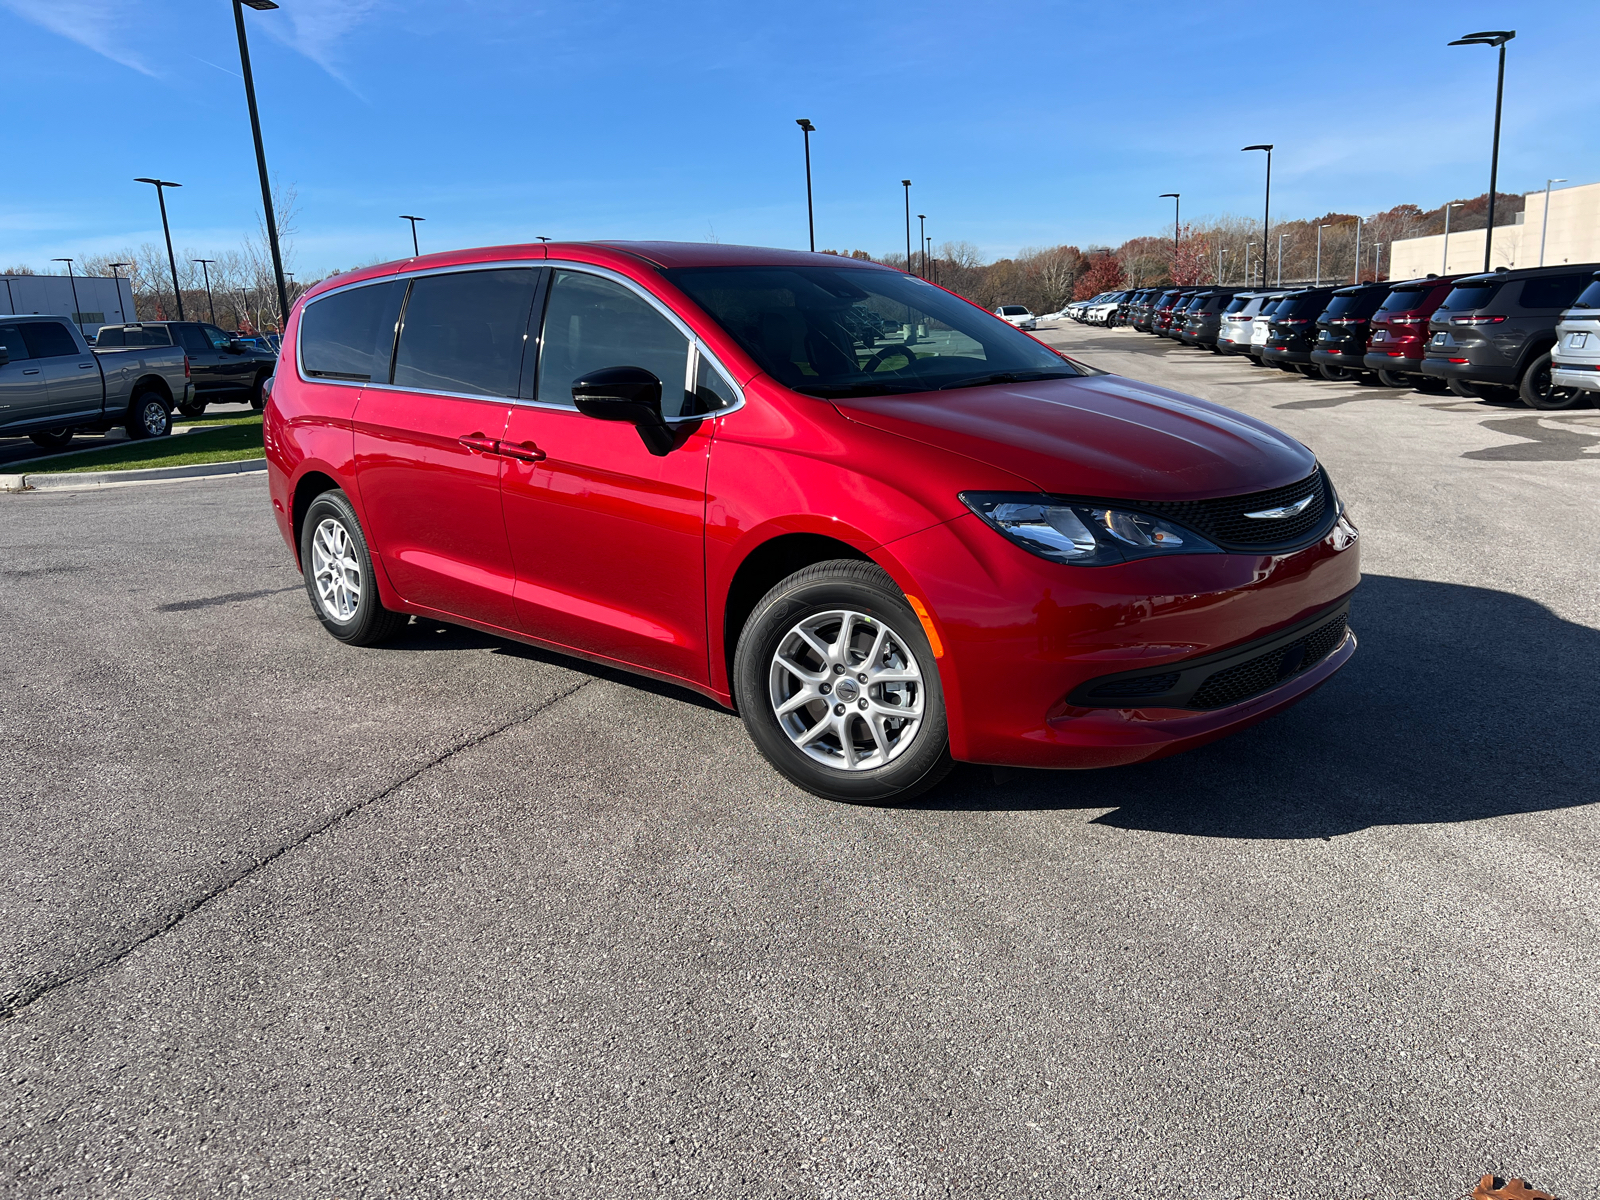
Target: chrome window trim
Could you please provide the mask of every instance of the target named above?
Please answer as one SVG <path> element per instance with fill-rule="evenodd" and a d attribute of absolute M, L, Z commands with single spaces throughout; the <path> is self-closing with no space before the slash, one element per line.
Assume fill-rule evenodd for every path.
<path fill-rule="evenodd" d="M 669 424 L 720 418 L 745 407 L 746 393 L 718 357 L 672 309 L 637 282 L 615 270 L 595 264 L 555 258 L 498 260 L 403 271 L 330 289 L 303 305 L 300 318 L 303 323 L 306 311 L 328 297 L 357 288 L 429 276 L 485 270 L 554 268 L 590 273 L 618 284 L 635 294 L 665 317 L 689 341 L 684 384 L 685 390 L 693 393 L 699 358 L 705 358 L 722 377 L 736 398 L 734 403 L 713 412 L 667 419 Z M 573 405 L 556 404 L 529 399 L 406 387 L 368 381 L 341 380 L 306 374 L 302 359 L 302 342 L 297 329 L 295 366 L 298 378 L 307 383 L 408 392 L 458 399 L 469 399 L 570 413 L 578 411 Z M 546 299 L 553 279 L 546 285 Z"/>

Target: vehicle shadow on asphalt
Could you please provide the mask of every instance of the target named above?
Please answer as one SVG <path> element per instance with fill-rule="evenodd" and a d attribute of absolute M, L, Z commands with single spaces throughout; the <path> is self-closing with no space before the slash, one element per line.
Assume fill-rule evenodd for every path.
<path fill-rule="evenodd" d="M 1600 631 L 1566 621 L 1532 600 L 1491 589 L 1368 575 L 1355 595 L 1351 623 L 1361 643 L 1351 662 L 1319 691 L 1294 708 L 1233 737 L 1169 759 L 1103 771 L 1039 771 L 960 766 L 942 786 L 909 805 L 914 809 L 978 811 L 1110 809 L 1094 821 L 1118 828 L 1215 837 L 1286 839 L 1327 838 L 1377 825 L 1453 822 L 1571 807 L 1596 802 L 1595 772 L 1600 763 Z"/>

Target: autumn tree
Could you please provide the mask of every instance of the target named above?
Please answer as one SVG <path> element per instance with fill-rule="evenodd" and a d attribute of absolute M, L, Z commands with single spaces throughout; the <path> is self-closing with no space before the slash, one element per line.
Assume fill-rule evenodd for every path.
<path fill-rule="evenodd" d="M 1072 298 L 1076 300 L 1087 299 L 1106 291 L 1116 290 L 1125 286 L 1125 274 L 1118 256 L 1109 250 L 1091 256 L 1088 261 L 1089 265 L 1077 281 Z"/>

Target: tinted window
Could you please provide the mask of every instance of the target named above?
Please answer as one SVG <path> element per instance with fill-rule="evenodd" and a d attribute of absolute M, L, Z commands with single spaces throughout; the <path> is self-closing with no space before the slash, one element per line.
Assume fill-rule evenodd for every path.
<path fill-rule="evenodd" d="M 201 329 L 213 348 L 219 350 L 225 349 L 231 340 L 227 334 L 212 325 L 202 324 Z"/>
<path fill-rule="evenodd" d="M 1346 315 L 1357 306 L 1359 297 L 1354 295 L 1335 295 L 1331 299 L 1321 315 L 1329 318 L 1342 316 Z"/>
<path fill-rule="evenodd" d="M 74 356 L 80 353 L 77 344 L 66 326 L 56 322 L 33 322 L 20 325 L 22 334 L 29 351 L 29 357 L 38 358 Z"/>
<path fill-rule="evenodd" d="M 1028 335 L 928 283 L 889 269 L 805 266 L 674 269 L 666 273 L 766 371 L 787 387 L 810 395 L 835 397 L 917 392 L 980 383 L 1000 372 L 1025 379 L 1072 376 L 1082 372 Z M 865 334 L 844 319 L 846 312 L 862 306 L 881 320 L 881 333 Z"/>
<path fill-rule="evenodd" d="M 1487 305 L 1499 290 L 1500 284 L 1492 282 L 1454 286 L 1439 309 L 1457 311 L 1478 309 Z"/>
<path fill-rule="evenodd" d="M 1569 308 L 1591 276 L 1582 274 L 1529 279 L 1522 284 L 1521 304 L 1525 309 Z"/>
<path fill-rule="evenodd" d="M 1573 307 L 1591 309 L 1600 307 L 1600 279 L 1593 279 L 1574 302 Z"/>
<path fill-rule="evenodd" d="M 122 328 L 104 327 L 99 333 L 96 344 L 102 347 L 121 347 L 125 345 L 125 332 Z"/>
<path fill-rule="evenodd" d="M 386 382 L 388 375 L 388 358 L 393 339 L 393 314 L 404 285 L 395 280 L 332 293 L 307 305 L 300 320 L 299 350 L 304 371 L 308 376 L 366 382 L 374 375 L 375 348 L 378 356 L 377 376 Z"/>
<path fill-rule="evenodd" d="M 698 361 L 695 395 L 697 400 L 696 411 L 709 412 L 732 405 L 737 402 L 737 396 L 732 387 L 708 359 L 701 357 Z"/>
<path fill-rule="evenodd" d="M 1242 296 L 1234 296 L 1224 311 L 1227 313 L 1236 313 L 1242 311 L 1251 302 L 1250 298 Z"/>
<path fill-rule="evenodd" d="M 545 403 L 572 406 L 571 386 L 584 373 L 616 366 L 643 367 L 662 381 L 662 415 L 673 418 L 695 410 L 696 402 L 686 394 L 688 340 L 670 321 L 646 301 L 620 284 L 582 272 L 556 271 L 544 319 L 537 399 Z"/>
<path fill-rule="evenodd" d="M 168 326 L 128 327 L 125 332 L 126 346 L 161 347 L 171 346 L 173 344 Z"/>
<path fill-rule="evenodd" d="M 517 397 L 530 312 L 538 282 L 537 269 L 505 269 L 426 276 L 415 279 L 405 309 L 395 361 L 393 382 L 396 386 L 471 394 Z"/>
<path fill-rule="evenodd" d="M 1404 288 L 1391 290 L 1378 311 L 1385 312 L 1397 312 L 1413 310 L 1421 306 L 1427 293 L 1427 289 Z"/>
<path fill-rule="evenodd" d="M 26 344 L 21 333 L 20 327 L 16 325 L 0 325 L 0 344 L 3 344 L 12 362 L 24 360 L 30 357 Z"/>
<path fill-rule="evenodd" d="M 176 336 L 178 342 L 187 353 L 194 354 L 209 353 L 213 351 L 211 343 L 198 325 L 183 324 L 170 327 Z"/>
<path fill-rule="evenodd" d="M 1275 313 L 1282 303 L 1282 297 L 1274 297 L 1266 300 L 1263 304 L 1260 310 L 1260 315 L 1271 315 Z"/>

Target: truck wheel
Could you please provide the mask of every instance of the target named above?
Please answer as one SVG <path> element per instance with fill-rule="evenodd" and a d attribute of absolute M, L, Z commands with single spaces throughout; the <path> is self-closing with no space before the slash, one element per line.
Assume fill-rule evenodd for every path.
<path fill-rule="evenodd" d="M 54 451 L 62 449 L 72 442 L 75 430 L 71 428 L 37 431 L 28 435 L 31 441 L 42 449 Z"/>
<path fill-rule="evenodd" d="M 147 390 L 135 394 L 130 401 L 126 429 L 130 439 L 160 438 L 170 434 L 172 425 L 171 412 L 168 401 L 157 392 Z"/>
<path fill-rule="evenodd" d="M 264 388 L 267 381 L 271 376 L 271 372 L 265 372 L 257 375 L 252 388 L 250 401 L 252 409 L 259 411 L 264 409 L 266 399 Z"/>
<path fill-rule="evenodd" d="M 202 417 L 206 410 L 209 402 L 202 400 L 198 400 L 187 403 L 183 403 L 176 406 L 176 411 L 184 416 L 192 419 Z"/>
<path fill-rule="evenodd" d="M 1520 381 L 1519 393 L 1524 403 L 1531 408 L 1550 411 L 1573 408 L 1587 398 L 1585 392 L 1579 389 L 1554 386 L 1552 380 L 1552 353 L 1547 351 L 1532 362 Z"/>
<path fill-rule="evenodd" d="M 945 708 L 937 665 L 921 620 L 890 577 L 874 563 L 837 559 L 807 567 L 780 582 L 756 605 L 739 638 L 734 665 L 734 693 L 748 733 L 768 762 L 796 785 L 824 798 L 853 803 L 902 802 L 936 785 L 951 769 Z"/>
<path fill-rule="evenodd" d="M 300 536 L 300 559 L 305 586 L 319 620 L 332 636 L 349 645 L 370 646 L 384 641 L 409 622 L 409 616 L 384 609 L 378 594 L 369 549 L 353 507 L 344 492 L 332 489 L 314 498 L 306 514 Z"/>

